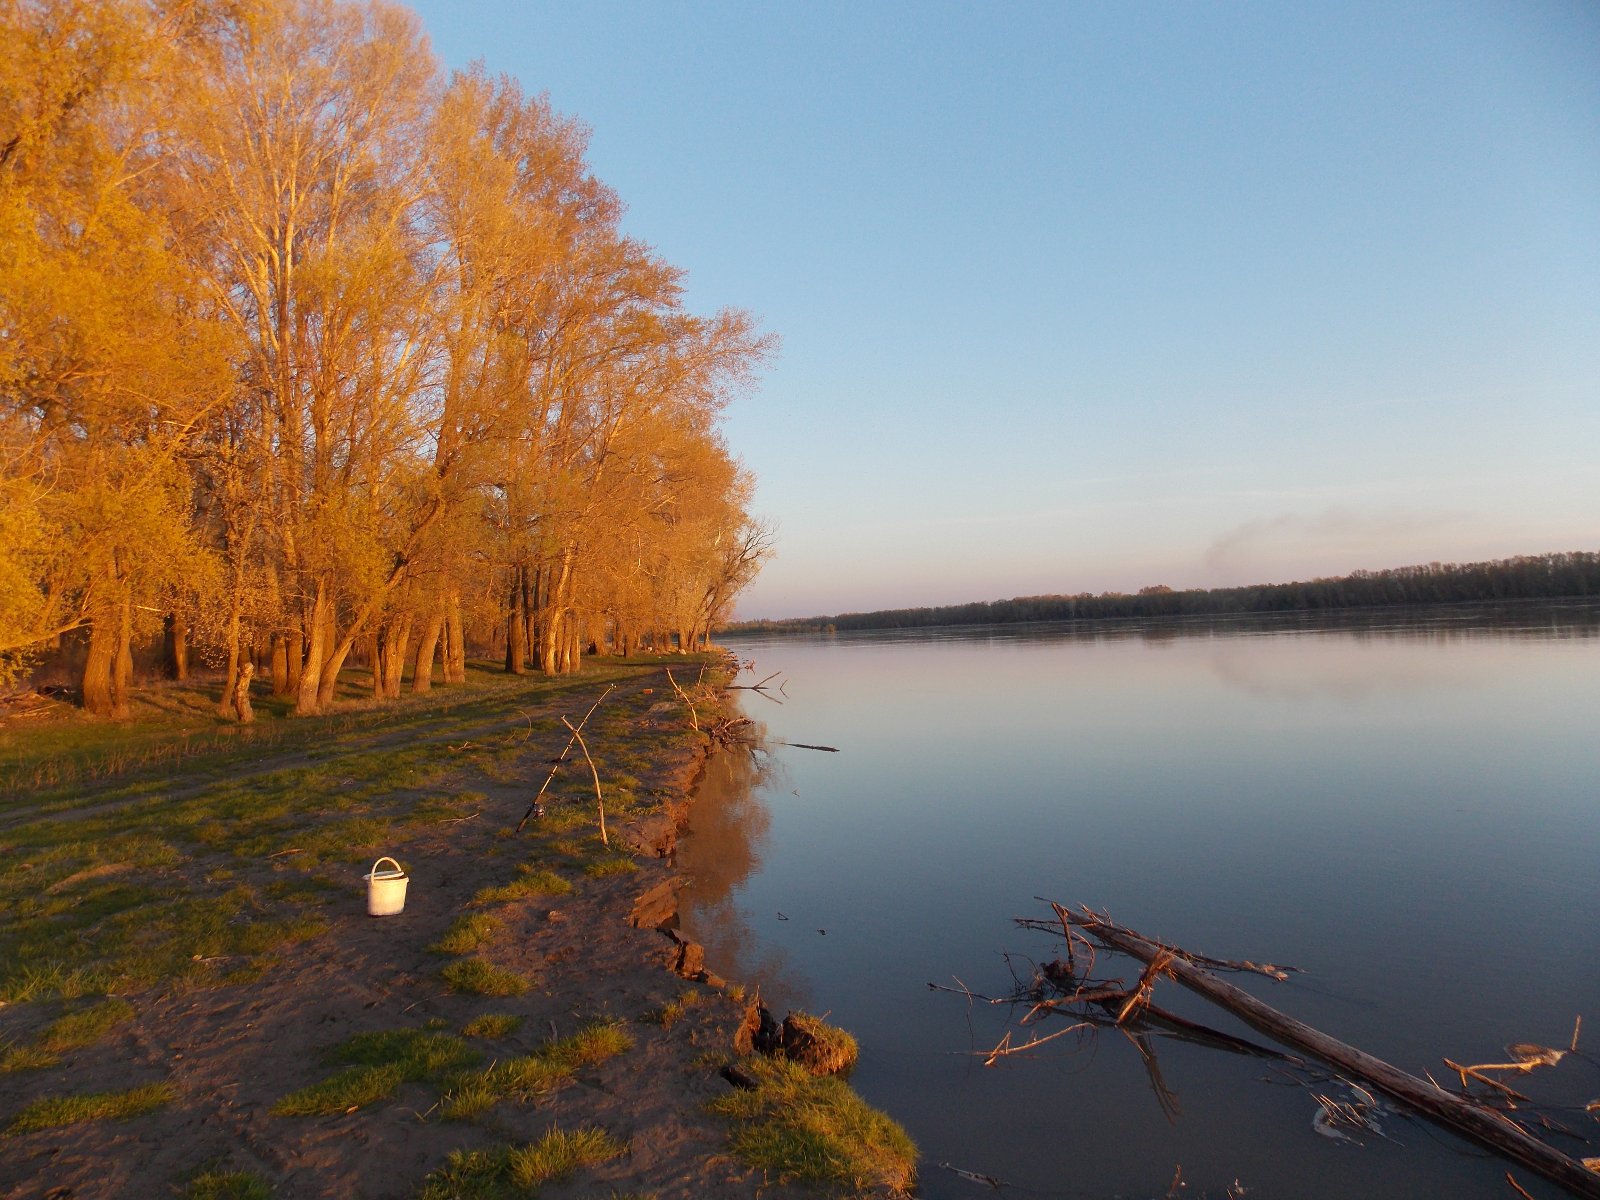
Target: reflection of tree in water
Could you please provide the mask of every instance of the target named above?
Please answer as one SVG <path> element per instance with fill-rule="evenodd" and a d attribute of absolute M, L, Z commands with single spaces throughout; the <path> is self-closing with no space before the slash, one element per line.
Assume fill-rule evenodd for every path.
<path fill-rule="evenodd" d="M 676 863 L 687 879 L 680 903 L 680 924 L 685 935 L 704 945 L 709 968 L 737 982 L 759 987 L 769 1003 L 780 1006 L 798 1004 L 803 989 L 788 979 L 787 954 L 771 944 L 763 944 L 738 898 L 743 885 L 761 865 L 760 851 L 770 828 L 771 816 L 760 789 L 780 783 L 783 766 L 766 752 L 733 746 L 712 755 L 691 801 L 688 834 L 677 843 Z"/>

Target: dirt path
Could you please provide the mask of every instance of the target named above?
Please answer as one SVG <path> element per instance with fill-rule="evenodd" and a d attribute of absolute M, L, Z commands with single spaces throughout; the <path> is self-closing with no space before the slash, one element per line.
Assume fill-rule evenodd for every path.
<path fill-rule="evenodd" d="M 728 995 L 671 973 L 680 947 L 653 925 L 669 920 L 672 870 L 667 857 L 698 762 L 698 752 L 661 713 L 658 671 L 624 679 L 606 705 L 601 741 L 648 738 L 647 763 L 631 760 L 637 783 L 633 812 L 611 832 L 641 852 L 633 868 L 593 851 L 592 798 L 573 786 L 552 798 L 545 823 L 520 840 L 509 835 L 561 744 L 548 734 L 513 737 L 590 703 L 582 688 L 551 697 L 540 710 L 486 717 L 468 729 L 383 731 L 347 752 L 428 744 L 460 761 L 442 776 L 445 792 L 473 793 L 475 814 L 405 828 L 404 839 L 383 845 L 411 874 L 404 914 L 376 920 L 365 915 L 364 873 L 375 853 L 352 850 L 320 912 L 326 930 L 280 953 L 255 981 L 206 987 L 166 984 L 122 995 L 135 1014 L 96 1043 L 63 1053 L 53 1068 L 0 1073 L 0 1128 L 41 1097 L 119 1091 L 154 1083 L 170 1085 L 172 1101 L 145 1115 L 0 1134 L 0 1195 L 21 1200 L 180 1195 L 198 1171 L 249 1172 L 281 1197 L 411 1197 L 453 1151 L 532 1142 L 552 1128 L 599 1127 L 627 1146 L 621 1156 L 540 1190 L 549 1197 L 640 1192 L 658 1197 L 778 1197 L 786 1194 L 724 1156 L 725 1126 L 703 1106 L 729 1086 L 717 1074 L 742 1012 Z M 520 1018 L 516 1031 L 464 1039 L 483 1065 L 517 1059 L 597 1021 L 615 1021 L 632 1048 L 585 1067 L 541 1098 L 502 1100 L 472 1120 L 446 1120 L 437 1111 L 440 1080 L 403 1082 L 389 1096 L 330 1116 L 275 1116 L 273 1104 L 334 1074 L 327 1052 L 359 1034 L 406 1030 L 455 1035 L 485 1013 Z M 500 929 L 473 955 L 528 982 L 521 995 L 492 996 L 452 990 L 439 973 L 457 957 L 430 950 L 457 918 L 472 912 L 493 915 Z M 226 869 L 262 889 L 303 872 L 292 853 L 240 865 L 195 847 L 166 882 L 194 886 Z M 42 1000 L 0 1007 L 0 1039 L 24 1046 L 71 1004 Z M 552 870 L 572 891 L 474 905 L 474 896 L 535 872 Z M 641 929 L 628 923 L 641 894 L 666 901 Z M 273 751 L 239 777 L 292 767 L 296 756 Z M 442 742 L 491 740 L 484 754 L 450 752 Z M 426 793 L 442 790 L 436 773 Z"/>

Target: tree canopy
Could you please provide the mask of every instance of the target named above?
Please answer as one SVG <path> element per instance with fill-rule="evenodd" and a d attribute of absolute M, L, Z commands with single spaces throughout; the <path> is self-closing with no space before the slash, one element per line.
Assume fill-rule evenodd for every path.
<path fill-rule="evenodd" d="M 180 673 L 190 645 L 227 668 L 224 702 L 247 663 L 306 714 L 324 710 L 353 651 L 371 661 L 376 696 L 397 695 L 409 664 L 414 689 L 463 678 L 467 641 L 504 648 L 508 670 L 574 671 L 587 645 L 696 644 L 772 550 L 770 531 L 750 514 L 751 480 L 720 438 L 717 416 L 775 348 L 746 312 L 686 312 L 679 270 L 621 230 L 622 202 L 586 165 L 586 130 L 513 80 L 475 69 L 443 75 L 410 11 L 375 1 L 258 0 L 222 5 L 106 0 L 10 0 L 0 14 L 0 418 L 0 676 L 12 678 L 63 637 L 85 640 L 84 705 L 101 714 L 125 712 L 134 643 L 163 629 Z"/>

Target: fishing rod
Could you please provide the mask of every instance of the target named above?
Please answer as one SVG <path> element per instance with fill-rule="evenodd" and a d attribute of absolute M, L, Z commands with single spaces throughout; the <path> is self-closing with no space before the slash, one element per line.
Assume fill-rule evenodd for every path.
<path fill-rule="evenodd" d="M 597 708 L 617 685 L 611 684 L 591 706 L 574 730 L 565 747 L 553 763 L 545 781 L 531 802 L 527 811 L 516 827 L 515 833 L 520 834 L 524 826 L 540 807 L 540 801 L 573 747 L 579 741 L 579 733 Z"/>

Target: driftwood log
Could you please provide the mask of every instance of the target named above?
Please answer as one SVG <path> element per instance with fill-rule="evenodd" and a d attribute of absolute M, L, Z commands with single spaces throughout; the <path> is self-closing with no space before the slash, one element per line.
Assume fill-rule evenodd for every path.
<path fill-rule="evenodd" d="M 1600 1175 L 1536 1138 L 1497 1111 L 1455 1095 L 1289 1017 L 1189 960 L 1187 956 L 1087 911 L 1079 913 L 1052 904 L 1065 932 L 1080 928 L 1106 946 L 1149 964 L 1161 961 L 1161 973 L 1229 1011 L 1256 1030 L 1330 1066 L 1350 1080 L 1362 1082 L 1466 1138 L 1513 1161 L 1576 1196 L 1600 1200 Z M 1050 928 L 1044 921 L 1022 920 L 1029 928 Z"/>

